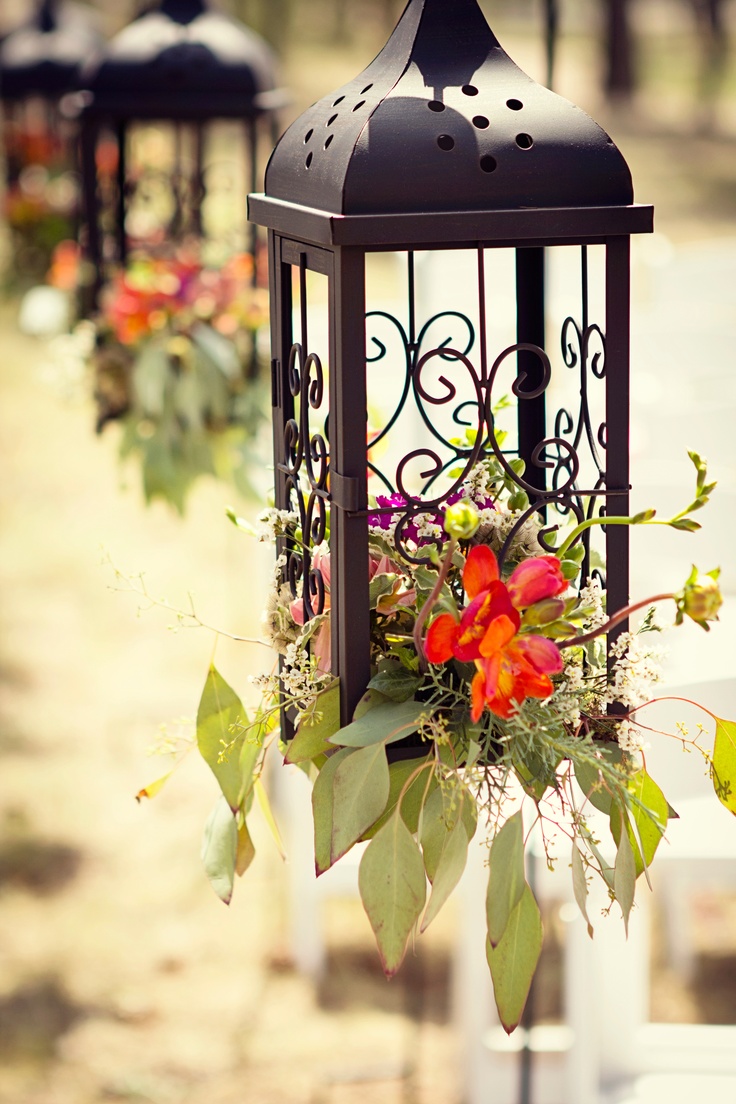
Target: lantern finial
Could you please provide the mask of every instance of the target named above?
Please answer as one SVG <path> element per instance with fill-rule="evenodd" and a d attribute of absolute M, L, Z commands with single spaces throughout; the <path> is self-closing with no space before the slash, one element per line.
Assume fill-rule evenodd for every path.
<path fill-rule="evenodd" d="M 584 112 L 526 76 L 503 51 L 475 0 L 411 0 L 386 46 L 360 76 L 314 104 L 292 125 L 274 151 L 266 178 L 267 196 L 337 214 L 441 212 L 538 207 L 621 206 L 633 202 L 631 177 L 624 159 L 607 135 Z"/>

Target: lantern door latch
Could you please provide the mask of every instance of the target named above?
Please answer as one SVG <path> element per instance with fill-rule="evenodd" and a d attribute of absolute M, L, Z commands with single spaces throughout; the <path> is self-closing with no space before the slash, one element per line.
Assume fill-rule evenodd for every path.
<path fill-rule="evenodd" d="M 330 472 L 330 497 L 332 504 L 347 513 L 359 513 L 365 508 L 365 502 L 361 502 L 361 491 L 360 480 L 355 477 L 344 477 L 333 469 Z"/>

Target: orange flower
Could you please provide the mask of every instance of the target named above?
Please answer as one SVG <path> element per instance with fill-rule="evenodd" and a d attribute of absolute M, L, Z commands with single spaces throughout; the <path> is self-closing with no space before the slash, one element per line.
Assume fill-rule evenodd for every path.
<path fill-rule="evenodd" d="M 458 620 L 450 613 L 442 614 L 434 620 L 427 634 L 425 648 L 428 660 L 435 664 L 445 662 L 453 656 L 463 662 L 475 662 L 478 670 L 471 687 L 471 718 L 476 722 L 486 706 L 498 716 L 508 717 L 526 697 L 548 697 L 554 687 L 549 676 L 562 670 L 562 661 L 558 647 L 544 637 L 518 633 L 521 621 L 518 609 L 561 593 L 567 586 L 556 558 L 552 556 L 532 558 L 519 565 L 512 574 L 507 585 L 500 581 L 496 558 L 489 546 L 479 545 L 470 550 L 463 571 L 463 585 L 470 602 Z"/>

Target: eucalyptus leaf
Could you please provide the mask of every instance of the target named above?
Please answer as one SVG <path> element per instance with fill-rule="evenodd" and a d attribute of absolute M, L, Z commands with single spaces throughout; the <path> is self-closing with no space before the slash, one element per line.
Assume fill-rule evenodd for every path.
<path fill-rule="evenodd" d="M 426 898 L 426 883 L 424 867 L 419 847 L 397 811 L 370 842 L 362 858 L 359 870 L 359 887 L 362 901 L 375 935 L 384 971 L 391 978 L 401 965 L 411 933 L 423 910 Z"/>
<path fill-rule="evenodd" d="M 489 941 L 493 949 L 499 944 L 512 914 L 522 898 L 525 886 L 523 823 L 521 809 L 506 821 L 493 840 L 490 850 L 490 869 L 486 905 Z"/>
<path fill-rule="evenodd" d="M 598 847 L 596 841 L 587 826 L 581 822 L 579 826 L 580 837 L 584 840 L 586 845 L 596 860 L 601 874 L 611 891 L 614 887 L 614 868 L 605 858 Z"/>
<path fill-rule="evenodd" d="M 736 722 L 716 718 L 716 730 L 711 768 L 711 775 L 716 794 L 719 799 L 732 813 L 736 814 Z"/>
<path fill-rule="evenodd" d="M 416 775 L 407 787 L 401 802 L 401 815 L 412 834 L 417 832 L 421 813 L 426 797 L 438 787 L 432 761 L 428 755 L 424 760 L 412 758 L 403 759 L 389 763 L 389 794 L 384 813 L 360 838 L 366 840 L 373 838 L 394 812 L 401 792 L 412 775 Z"/>
<path fill-rule="evenodd" d="M 353 715 L 353 720 L 357 721 L 369 711 L 379 705 L 391 701 L 386 695 L 374 689 L 368 689 L 359 700 L 355 708 Z"/>
<path fill-rule="evenodd" d="M 236 853 L 235 872 L 238 876 L 242 876 L 250 866 L 255 856 L 255 847 L 253 843 L 246 823 L 244 821 L 242 825 L 237 831 L 237 842 Z"/>
<path fill-rule="evenodd" d="M 661 790 L 643 768 L 632 775 L 627 787 L 633 799 L 630 810 L 630 819 L 617 803 L 612 804 L 610 815 L 610 825 L 613 838 L 618 848 L 620 841 L 622 819 L 624 819 L 634 855 L 637 878 L 649 868 L 666 829 L 668 818 L 668 803 Z"/>
<path fill-rule="evenodd" d="M 201 850 L 201 856 L 205 871 L 215 893 L 225 904 L 229 904 L 232 897 L 238 850 L 238 832 L 234 815 L 225 797 L 220 795 L 204 826 Z"/>
<path fill-rule="evenodd" d="M 408 669 L 400 662 L 386 661 L 380 665 L 378 673 L 368 682 L 368 687 L 378 691 L 392 701 L 402 703 L 412 698 L 417 689 L 421 686 L 423 679 Z"/>
<path fill-rule="evenodd" d="M 273 838 L 275 844 L 282 858 L 286 860 L 286 852 L 281 837 L 271 806 L 266 788 L 261 779 L 257 778 L 254 783 L 254 790 L 259 802 L 260 807 Z"/>
<path fill-rule="evenodd" d="M 585 761 L 575 761 L 574 766 L 576 780 L 581 789 L 593 807 L 606 814 L 610 814 L 612 802 L 612 795 L 604 786 L 602 773 L 600 769 Z M 599 756 L 606 761 L 606 765 L 613 764 L 619 765 L 622 760 L 622 751 L 617 745 L 609 744 L 598 749 Z"/>
<path fill-rule="evenodd" d="M 426 871 L 430 882 L 434 882 L 435 876 L 441 862 L 444 850 L 450 837 L 458 823 L 462 822 L 463 804 L 468 799 L 460 782 L 452 786 L 445 782 L 434 790 L 428 797 L 423 809 L 421 821 L 421 843 Z M 468 833 L 463 822 L 463 830 L 467 838 Z"/>
<path fill-rule="evenodd" d="M 332 828 L 330 850 L 330 864 L 334 863 L 352 847 L 385 810 L 389 794 L 389 768 L 384 745 L 361 747 L 338 765 L 333 778 Z"/>
<path fill-rule="evenodd" d="M 572 872 L 573 890 L 576 902 L 586 923 L 588 935 L 593 939 L 594 931 L 587 912 L 588 887 L 585 866 L 580 852 L 575 842 L 573 842 L 571 864 Z"/>
<path fill-rule="evenodd" d="M 302 717 L 294 736 L 288 745 L 285 757 L 286 761 L 295 764 L 311 760 L 333 749 L 328 739 L 340 729 L 340 682 L 336 679 L 317 695 L 314 711 Z"/>
<path fill-rule="evenodd" d="M 323 874 L 331 865 L 331 848 L 333 821 L 333 786 L 334 776 L 339 765 L 348 757 L 355 754 L 354 749 L 344 748 L 327 758 L 314 783 L 312 794 L 316 875 Z"/>
<path fill-rule="evenodd" d="M 357 720 L 338 731 L 329 741 L 333 744 L 359 748 L 368 747 L 383 743 L 392 743 L 417 731 L 421 718 L 431 711 L 425 703 L 410 700 L 402 703 L 388 702 L 371 709 Z"/>
<path fill-rule="evenodd" d="M 469 839 L 462 816 L 456 819 L 452 828 L 447 831 L 445 840 L 432 880 L 432 890 L 428 904 L 422 920 L 421 931 L 425 931 L 442 907 L 461 878 L 467 862 Z"/>
<path fill-rule="evenodd" d="M 247 716 L 240 700 L 212 664 L 208 673 L 197 713 L 196 736 L 198 749 L 216 777 L 225 798 L 233 811 L 237 810 L 240 801 L 243 774 L 240 759 L 240 753 L 246 737 Z M 232 728 L 237 724 L 241 725 L 239 731 L 233 733 Z"/>
<path fill-rule="evenodd" d="M 621 832 L 616 857 L 614 871 L 614 894 L 622 910 L 624 926 L 628 936 L 628 922 L 634 900 L 636 877 L 636 865 L 634 852 L 628 832 Z"/>
<path fill-rule="evenodd" d="M 521 896 L 511 914 L 500 942 L 495 948 L 487 940 L 486 952 L 494 987 L 494 994 L 499 1016 L 506 1032 L 510 1035 L 519 1023 L 542 948 L 543 932 L 540 912 L 529 885 L 524 884 Z"/>

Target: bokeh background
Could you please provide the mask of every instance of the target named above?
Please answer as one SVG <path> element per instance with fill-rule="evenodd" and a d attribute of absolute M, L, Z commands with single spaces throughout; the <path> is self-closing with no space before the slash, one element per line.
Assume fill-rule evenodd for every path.
<path fill-rule="evenodd" d="M 188 736 L 210 658 L 247 700 L 249 676 L 264 668 L 259 649 L 178 624 L 176 615 L 137 594 L 141 572 L 149 598 L 195 611 L 204 622 L 237 635 L 256 635 L 269 554 L 225 520 L 227 504 L 253 516 L 256 508 L 213 481 L 197 484 L 182 521 L 160 502 L 145 508 L 137 479 L 117 462 L 115 435 L 95 438 L 93 405 L 83 390 L 65 388 L 47 343 L 18 330 L 19 297 L 9 290 L 0 305 L 0 1102 L 6 1104 L 99 1104 L 114 1100 L 175 1104 L 460 1104 L 462 1047 L 451 1011 L 460 904 L 449 908 L 389 985 L 380 972 L 367 921 L 353 895 L 325 902 L 322 919 L 328 962 L 317 984 L 295 969 L 292 933 L 300 908 L 290 899 L 288 873 L 264 823 L 258 824 L 257 858 L 227 909 L 213 896 L 198 862 L 201 829 L 215 795 L 215 782 L 193 754 L 154 801 L 136 805 L 136 792 L 167 768 L 148 751 L 165 737 Z M 632 167 L 637 199 L 656 204 L 656 235 L 635 245 L 633 480 L 643 506 L 690 484 L 685 448 L 705 452 L 720 486 L 705 522 L 709 534 L 638 558 L 634 582 L 661 588 L 661 574 L 681 573 L 698 554 L 705 570 L 722 561 L 727 592 L 733 590 L 736 374 L 736 3 L 730 0 L 561 0 L 555 89 L 587 110 L 612 134 Z M 282 77 L 292 96 L 284 122 L 362 69 L 380 48 L 403 5 L 393 0 L 222 0 L 222 5 L 262 32 L 278 51 Z M 674 1022 L 736 1023 L 736 895 L 708 890 L 688 900 L 697 970 L 686 983 L 653 944 L 651 1018 Z M 497 0 L 482 4 L 505 49 L 534 79 L 545 80 L 542 0 Z M 671 671 L 682 682 L 732 674 L 732 616 L 706 640 L 686 632 L 674 647 Z M 551 1021 L 560 1016 L 560 917 L 550 909 L 537 1015 Z M 106 35 L 120 28 L 136 11 L 131 0 L 97 0 L 93 6 Z M 0 34 L 26 16 L 30 0 L 1 0 Z"/>

